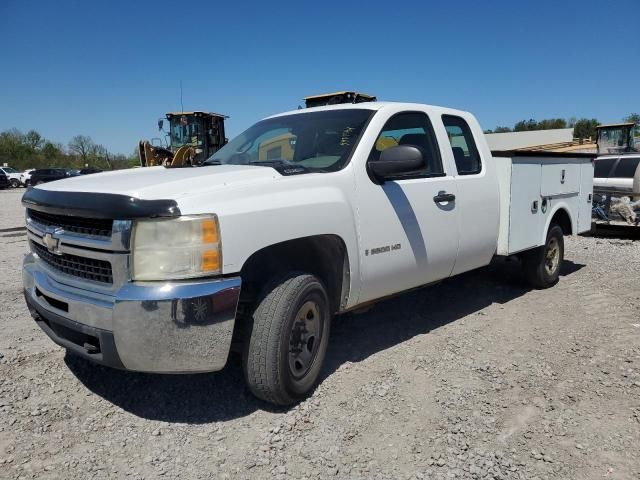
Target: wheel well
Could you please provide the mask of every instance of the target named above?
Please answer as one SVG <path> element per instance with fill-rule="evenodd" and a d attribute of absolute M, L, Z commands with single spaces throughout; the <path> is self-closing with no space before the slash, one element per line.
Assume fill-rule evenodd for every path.
<path fill-rule="evenodd" d="M 564 235 L 572 235 L 572 227 L 571 220 L 566 210 L 561 208 L 556 211 L 551 220 L 550 225 L 555 224 L 561 227 Z"/>
<path fill-rule="evenodd" d="M 257 299 L 266 283 L 271 279 L 292 271 L 301 271 L 315 275 L 325 284 L 333 313 L 340 310 L 341 305 L 348 295 L 349 291 L 349 263 L 345 242 L 336 235 L 317 235 L 287 241 L 268 246 L 254 253 L 244 264 L 241 270 L 243 301 L 251 303 Z"/>

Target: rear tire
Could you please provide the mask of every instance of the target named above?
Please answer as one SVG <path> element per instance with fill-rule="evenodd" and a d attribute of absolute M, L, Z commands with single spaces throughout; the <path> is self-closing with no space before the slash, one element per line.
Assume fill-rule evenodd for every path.
<path fill-rule="evenodd" d="M 560 226 L 553 224 L 549 228 L 544 246 L 537 248 L 525 253 L 522 258 L 524 273 L 528 281 L 534 288 L 541 289 L 549 288 L 558 282 L 560 270 L 564 257 L 564 252 L 563 231 Z"/>
<path fill-rule="evenodd" d="M 318 278 L 309 274 L 296 272 L 270 284 L 266 289 L 251 318 L 246 319 L 253 324 L 248 326 L 243 347 L 243 370 L 248 387 L 256 397 L 277 405 L 291 405 L 306 397 L 316 385 L 326 354 L 329 336 L 331 315 L 328 296 L 325 288 Z"/>

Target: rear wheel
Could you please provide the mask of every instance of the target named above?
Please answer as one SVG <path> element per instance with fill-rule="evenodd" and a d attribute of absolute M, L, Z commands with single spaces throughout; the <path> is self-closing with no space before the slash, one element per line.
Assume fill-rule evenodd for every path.
<path fill-rule="evenodd" d="M 525 253 L 523 256 L 523 266 L 525 275 L 530 284 L 535 288 L 544 289 L 552 286 L 558 281 L 561 265 L 564 258 L 564 251 L 563 232 L 561 227 L 557 225 L 551 225 L 548 232 L 545 245 Z"/>
<path fill-rule="evenodd" d="M 328 296 L 324 287 L 318 278 L 312 275 L 303 273 L 292 273 L 267 287 L 251 318 L 252 322 L 244 342 L 243 367 L 246 381 L 252 393 L 262 399 L 277 405 L 290 405 L 300 400 L 309 394 L 316 385 L 325 356 L 328 343 L 331 319 Z"/>

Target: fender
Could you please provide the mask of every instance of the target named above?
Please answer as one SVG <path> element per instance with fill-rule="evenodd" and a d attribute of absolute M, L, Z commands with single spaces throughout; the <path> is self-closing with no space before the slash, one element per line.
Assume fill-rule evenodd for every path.
<path fill-rule="evenodd" d="M 222 244 L 223 276 L 239 273 L 249 258 L 255 253 L 270 246 L 295 239 L 320 235 L 334 235 L 340 238 L 345 245 L 350 267 L 350 278 L 348 307 L 357 303 L 360 289 L 360 271 L 355 213 L 352 206 L 356 203 L 350 198 L 353 192 L 353 177 L 349 170 L 338 172 L 311 174 L 278 178 L 274 181 L 248 188 L 232 188 L 219 195 L 205 194 L 185 197 L 179 203 L 182 212 L 197 213 L 215 213 L 219 218 Z"/>
<path fill-rule="evenodd" d="M 545 223 L 545 227 L 542 231 L 542 236 L 540 240 L 539 245 L 545 245 L 547 235 L 552 219 L 559 210 L 563 210 L 569 218 L 571 225 L 571 231 L 576 233 L 577 229 L 576 221 L 571 214 L 571 209 L 566 201 L 563 199 L 551 198 L 551 208 L 547 216 Z"/>

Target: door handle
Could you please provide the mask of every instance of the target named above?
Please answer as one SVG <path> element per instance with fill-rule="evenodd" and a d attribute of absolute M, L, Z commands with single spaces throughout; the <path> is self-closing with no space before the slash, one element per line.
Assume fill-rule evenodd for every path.
<path fill-rule="evenodd" d="M 437 203 L 447 202 L 451 202 L 455 200 L 455 195 L 453 194 L 448 193 L 444 192 L 441 192 L 437 195 L 433 197 L 433 201 Z"/>

